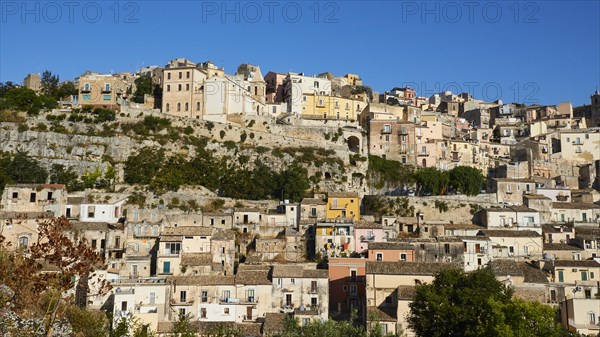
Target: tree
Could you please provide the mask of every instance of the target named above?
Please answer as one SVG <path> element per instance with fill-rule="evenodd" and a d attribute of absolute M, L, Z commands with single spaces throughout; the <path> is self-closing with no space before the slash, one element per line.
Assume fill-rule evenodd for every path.
<path fill-rule="evenodd" d="M 136 79 L 135 82 L 136 87 L 136 91 L 133 97 L 133 102 L 138 103 L 144 103 L 144 95 L 148 94 L 148 95 L 153 93 L 153 86 L 151 77 L 145 76 L 141 76 Z"/>
<path fill-rule="evenodd" d="M 29 157 L 24 152 L 19 152 L 12 157 L 12 159 L 5 169 L 5 174 L 13 183 L 45 183 L 48 176 L 47 171 L 41 166 L 39 162 Z"/>
<path fill-rule="evenodd" d="M 149 184 L 160 170 L 164 160 L 164 150 L 146 147 L 139 150 L 137 154 L 129 157 L 124 166 L 124 180 L 129 184 Z"/>
<path fill-rule="evenodd" d="M 29 247 L 27 254 L 20 250 L 13 250 L 8 248 L 10 244 L 5 242 L 4 238 L 0 234 L 0 259 L 2 267 L 0 271 L 0 284 L 5 284 L 16 292 L 12 304 L 15 311 L 28 313 L 37 311 L 43 318 L 43 322 L 47 336 L 52 336 L 52 330 L 53 324 L 60 312 L 64 311 L 64 303 L 72 303 L 73 298 L 64 297 L 65 292 L 72 289 L 78 280 L 90 276 L 94 276 L 95 271 L 104 268 L 101 257 L 87 242 L 85 238 L 78 238 L 73 235 L 71 224 L 65 217 L 51 219 L 41 219 L 37 221 L 38 240 Z M 105 280 L 97 284 L 98 293 L 92 295 L 104 295 L 110 289 L 110 285 Z M 52 272 L 47 272 L 47 266 L 52 266 Z M 40 298 L 45 299 L 40 303 Z"/>
<path fill-rule="evenodd" d="M 439 195 L 444 193 L 446 189 L 449 182 L 449 177 L 448 172 L 441 171 L 435 168 L 430 167 L 421 169 L 417 172 L 416 179 L 417 184 L 420 190 L 424 192 L 429 192 L 434 195 Z"/>
<path fill-rule="evenodd" d="M 189 314 L 185 315 L 179 315 L 178 320 L 174 324 L 171 330 L 171 334 L 180 337 L 196 337 L 199 330 L 193 323 Z"/>
<path fill-rule="evenodd" d="M 556 314 L 553 308 L 537 303 L 531 303 L 512 299 L 512 290 L 496 280 L 494 274 L 488 269 L 482 269 L 466 274 L 461 270 L 455 269 L 448 269 L 438 273 L 432 283 L 417 286 L 414 301 L 409 305 L 411 310 L 408 319 L 410 328 L 414 330 L 417 336 L 426 337 L 458 336 L 463 337 L 503 336 L 514 337 L 520 336 L 545 337 L 559 337 L 562 330 L 559 324 L 555 320 Z"/>
<path fill-rule="evenodd" d="M 478 195 L 481 189 L 484 182 L 484 177 L 478 169 L 472 167 L 464 166 L 458 166 L 449 171 L 449 182 L 451 187 L 462 193 L 466 195 L 473 196 Z"/>
<path fill-rule="evenodd" d="M 42 73 L 41 80 L 41 90 L 42 94 L 53 97 L 57 97 L 59 79 L 58 75 L 54 75 L 48 69 Z"/>
<path fill-rule="evenodd" d="M 75 86 L 73 82 L 69 81 L 65 81 L 58 86 L 55 98 L 59 100 L 70 96 L 77 95 L 78 95 L 78 90 Z"/>

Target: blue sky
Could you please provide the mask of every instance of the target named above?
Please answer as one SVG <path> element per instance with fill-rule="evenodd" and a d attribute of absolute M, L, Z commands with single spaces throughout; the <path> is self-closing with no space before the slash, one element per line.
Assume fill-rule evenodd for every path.
<path fill-rule="evenodd" d="M 600 1 L 542 1 L 538 2 L 490 1 L 425 2 L 419 1 L 321 1 L 317 2 L 243 1 L 222 2 L 212 1 L 124 1 L 120 2 L 36 1 L 23 2 L 2 0 L 0 4 L 0 81 L 21 82 L 27 73 L 50 70 L 58 74 L 62 80 L 72 79 L 87 70 L 102 72 L 134 71 L 144 65 L 164 65 L 172 58 L 185 57 L 197 62 L 211 60 L 232 74 L 240 63 L 258 64 L 264 75 L 269 71 L 315 74 L 328 71 L 338 75 L 356 73 L 377 92 L 408 84 L 416 88 L 419 95 L 429 95 L 440 90 L 470 91 L 476 98 L 546 104 L 569 101 L 576 105 L 589 104 L 589 97 L 600 84 Z"/>

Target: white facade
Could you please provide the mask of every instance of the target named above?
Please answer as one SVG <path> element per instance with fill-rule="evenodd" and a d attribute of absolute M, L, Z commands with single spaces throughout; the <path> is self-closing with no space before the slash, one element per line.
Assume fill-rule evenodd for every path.
<path fill-rule="evenodd" d="M 113 204 L 82 204 L 79 219 L 79 221 L 84 222 L 98 222 L 117 223 L 122 216 L 122 207 L 126 200 L 127 199 L 119 201 Z"/>
<path fill-rule="evenodd" d="M 317 95 L 331 95 L 332 91 L 332 82 L 326 78 L 306 76 L 302 74 L 289 73 L 285 80 L 284 95 L 286 98 L 289 113 L 298 114 L 302 114 L 302 106 L 304 94 L 311 93 Z"/>

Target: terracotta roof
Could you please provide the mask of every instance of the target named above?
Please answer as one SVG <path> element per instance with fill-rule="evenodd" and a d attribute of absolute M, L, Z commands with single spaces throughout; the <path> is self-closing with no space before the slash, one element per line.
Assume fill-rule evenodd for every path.
<path fill-rule="evenodd" d="M 236 285 L 272 285 L 272 281 L 269 278 L 270 268 L 259 270 L 238 270 L 238 271 L 235 277 L 235 281 Z"/>
<path fill-rule="evenodd" d="M 272 335 L 277 333 L 283 331 L 284 327 L 284 320 L 287 314 L 283 313 L 271 313 L 267 312 L 264 319 L 263 332 L 267 335 Z"/>
<path fill-rule="evenodd" d="M 328 198 L 357 198 L 359 197 L 358 193 L 354 192 L 329 192 L 328 194 Z"/>
<path fill-rule="evenodd" d="M 301 200 L 301 205 L 326 205 L 327 203 L 327 202 L 321 199 L 315 198 L 305 198 Z"/>
<path fill-rule="evenodd" d="M 518 262 L 519 266 L 521 270 L 524 275 L 524 283 L 549 283 L 545 272 L 528 263 L 524 262 Z"/>
<path fill-rule="evenodd" d="M 543 248 L 544 251 L 553 250 L 569 251 L 570 250 L 584 250 L 576 246 L 564 243 L 544 243 Z"/>
<path fill-rule="evenodd" d="M 538 212 L 538 210 L 533 209 L 523 205 L 514 205 L 516 206 L 511 206 L 503 208 L 499 207 L 486 208 L 485 211 L 488 212 Z"/>
<path fill-rule="evenodd" d="M 234 276 L 212 275 L 196 275 L 192 276 L 173 276 L 167 278 L 167 282 L 171 282 L 175 281 L 179 285 L 235 285 Z"/>
<path fill-rule="evenodd" d="M 302 273 L 302 278 L 323 278 L 327 279 L 328 277 L 328 270 L 324 269 L 304 269 Z"/>
<path fill-rule="evenodd" d="M 544 195 L 538 194 L 526 194 L 522 197 L 529 199 L 545 199 L 550 200 L 552 199 Z"/>
<path fill-rule="evenodd" d="M 167 235 L 161 234 L 160 239 L 160 241 L 165 242 L 179 242 L 183 240 L 183 236 L 181 235 Z"/>
<path fill-rule="evenodd" d="M 485 228 L 475 224 L 444 224 L 444 229 L 450 230 L 455 229 L 480 229 Z"/>
<path fill-rule="evenodd" d="M 535 183 L 535 181 L 530 179 L 522 179 L 504 178 L 493 178 L 493 180 L 495 180 L 499 182 L 516 182 L 531 183 Z"/>
<path fill-rule="evenodd" d="M 414 250 L 414 246 L 411 244 L 407 242 L 372 242 L 370 243 L 369 244 L 369 250 Z"/>
<path fill-rule="evenodd" d="M 480 230 L 478 235 L 482 235 L 488 237 L 537 237 L 541 235 L 536 232 L 529 230 Z"/>
<path fill-rule="evenodd" d="M 524 276 L 524 274 L 516 261 L 507 259 L 497 259 L 490 261 L 490 267 L 495 276 L 506 276 L 508 275 L 513 276 Z"/>
<path fill-rule="evenodd" d="M 212 253 L 182 253 L 181 258 L 181 264 L 188 266 L 210 266 L 212 263 Z"/>
<path fill-rule="evenodd" d="M 396 319 L 397 314 L 395 308 L 391 307 L 368 307 L 367 312 L 367 318 L 374 317 L 380 321 L 387 322 L 397 322 L 397 317 Z"/>
<path fill-rule="evenodd" d="M 440 271 L 453 268 L 462 269 L 462 265 L 451 263 L 438 263 L 408 262 L 382 262 L 366 261 L 366 273 L 369 274 L 402 275 L 433 275 Z"/>
<path fill-rule="evenodd" d="M 595 204 L 590 203 L 576 202 L 553 202 L 552 204 L 552 208 L 555 209 L 600 209 L 600 206 Z"/>
<path fill-rule="evenodd" d="M 598 240 L 599 237 L 600 239 L 600 228 L 590 227 L 578 227 L 574 229 L 576 234 L 575 233 L 576 238 L 582 238 L 582 239 L 591 241 L 592 240 Z"/>
<path fill-rule="evenodd" d="M 600 267 L 600 263 L 599 263 L 594 260 L 558 260 L 554 261 L 554 266 L 557 267 Z"/>
<path fill-rule="evenodd" d="M 301 278 L 303 274 L 303 266 L 301 265 L 277 265 L 273 267 L 273 272 L 272 277 L 275 278 Z"/>
<path fill-rule="evenodd" d="M 235 238 L 235 234 L 233 231 L 229 230 L 218 230 L 212 235 L 211 239 L 214 240 L 223 241 L 234 240 Z"/>
<path fill-rule="evenodd" d="M 179 226 L 177 227 L 168 227 L 164 228 L 162 235 L 171 235 L 192 236 L 212 236 L 212 228 L 208 227 L 194 226 Z"/>
<path fill-rule="evenodd" d="M 107 231 L 108 229 L 108 223 L 104 222 L 87 222 L 71 221 L 72 226 L 73 230 L 84 231 Z"/>

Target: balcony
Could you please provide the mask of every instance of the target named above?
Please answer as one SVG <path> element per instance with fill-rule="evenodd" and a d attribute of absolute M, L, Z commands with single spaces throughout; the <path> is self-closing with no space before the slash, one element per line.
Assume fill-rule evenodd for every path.
<path fill-rule="evenodd" d="M 381 134 L 390 134 L 392 133 L 391 128 L 389 128 L 387 129 L 385 128 L 381 130 Z"/>
<path fill-rule="evenodd" d="M 83 87 L 81 90 L 82 93 L 90 93 L 91 91 L 91 87 Z"/>
<path fill-rule="evenodd" d="M 315 288 L 311 287 L 309 290 L 309 294 L 318 294 L 318 289 L 316 286 Z"/>
<path fill-rule="evenodd" d="M 425 157 L 429 156 L 429 153 L 425 152 L 422 152 L 418 153 L 418 156 L 421 157 Z"/>
<path fill-rule="evenodd" d="M 574 141 L 573 140 L 572 145 L 578 145 L 580 146 L 584 144 L 583 142 L 579 140 L 580 141 Z"/>
<path fill-rule="evenodd" d="M 173 306 L 190 306 L 194 304 L 194 301 L 190 299 L 191 300 L 181 299 L 171 299 L 170 304 Z"/>
<path fill-rule="evenodd" d="M 109 87 L 109 88 L 103 87 L 101 90 L 102 93 L 109 93 L 113 90 Z"/>
<path fill-rule="evenodd" d="M 400 149 L 399 152 L 401 154 L 408 154 L 408 150 L 406 149 Z"/>

